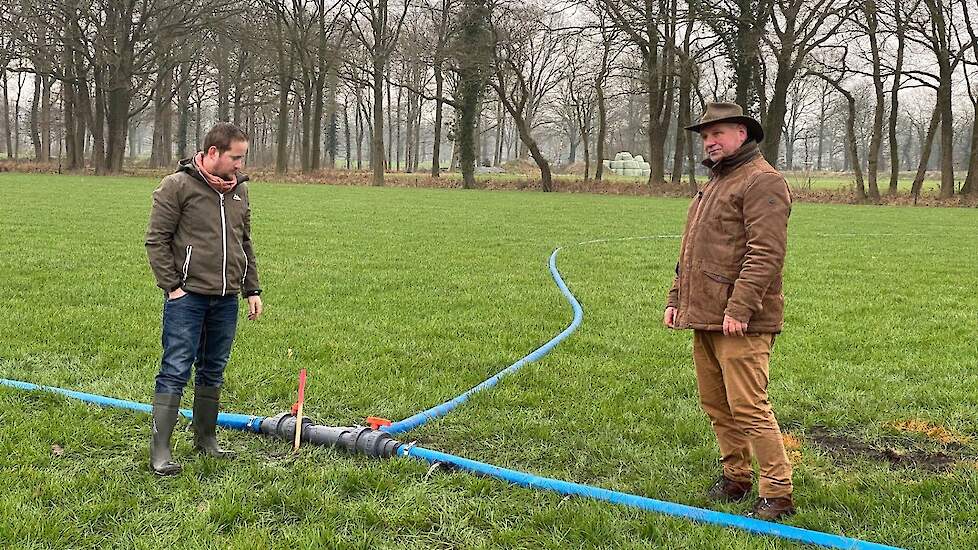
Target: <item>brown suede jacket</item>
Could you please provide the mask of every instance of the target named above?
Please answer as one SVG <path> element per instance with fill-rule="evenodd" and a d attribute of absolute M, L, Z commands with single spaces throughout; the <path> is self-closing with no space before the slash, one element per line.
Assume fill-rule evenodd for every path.
<path fill-rule="evenodd" d="M 748 333 L 779 333 L 783 326 L 784 298 L 782 292 L 782 269 L 786 251 L 788 218 L 791 210 L 790 194 L 784 177 L 762 157 L 755 142 L 749 140 L 734 154 L 716 163 L 706 160 L 703 164 L 711 168 L 712 177 L 692 202 L 689 208 L 673 285 L 669 293 L 667 307 L 676 307 L 675 327 L 721 332 L 724 314 L 748 324 Z"/>

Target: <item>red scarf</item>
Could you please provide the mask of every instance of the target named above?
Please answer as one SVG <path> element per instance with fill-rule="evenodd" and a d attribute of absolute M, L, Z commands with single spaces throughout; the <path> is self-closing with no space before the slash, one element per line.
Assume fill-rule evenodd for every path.
<path fill-rule="evenodd" d="M 204 168 L 203 163 L 203 152 L 198 152 L 193 159 L 194 163 L 198 170 L 204 177 L 209 186 L 219 193 L 223 194 L 231 190 L 237 184 L 236 177 L 230 180 L 226 180 L 219 176 L 213 175 Z"/>

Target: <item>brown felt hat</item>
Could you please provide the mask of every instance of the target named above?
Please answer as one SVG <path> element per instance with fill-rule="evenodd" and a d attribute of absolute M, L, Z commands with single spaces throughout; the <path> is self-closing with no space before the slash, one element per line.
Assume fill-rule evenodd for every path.
<path fill-rule="evenodd" d="M 742 107 L 736 103 L 716 102 L 707 103 L 706 109 L 697 124 L 685 127 L 686 130 L 698 132 L 705 127 L 719 123 L 729 123 L 742 124 L 746 126 L 748 137 L 759 143 L 763 141 L 764 133 L 761 124 L 756 120 L 748 116 L 744 115 Z"/>

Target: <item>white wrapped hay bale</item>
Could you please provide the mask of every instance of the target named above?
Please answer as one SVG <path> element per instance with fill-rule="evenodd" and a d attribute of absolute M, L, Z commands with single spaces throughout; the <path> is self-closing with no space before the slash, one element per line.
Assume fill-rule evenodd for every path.
<path fill-rule="evenodd" d="M 630 161 L 625 161 L 623 165 L 623 168 L 628 169 L 640 169 L 641 167 L 639 162 L 632 160 L 628 160 Z"/>
<path fill-rule="evenodd" d="M 620 152 L 615 155 L 615 160 L 625 161 L 629 161 L 632 160 L 632 155 L 628 152 Z"/>
<path fill-rule="evenodd" d="M 622 165 L 627 161 L 618 160 L 614 160 L 609 162 L 609 168 L 613 170 L 619 170 L 625 167 Z"/>
<path fill-rule="evenodd" d="M 637 162 L 645 162 L 643 156 L 641 155 L 636 155 L 631 159 Z"/>

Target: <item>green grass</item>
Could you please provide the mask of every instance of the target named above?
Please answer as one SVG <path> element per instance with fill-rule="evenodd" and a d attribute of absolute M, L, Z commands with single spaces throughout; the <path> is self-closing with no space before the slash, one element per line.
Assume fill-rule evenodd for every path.
<path fill-rule="evenodd" d="M 252 184 L 253 223 L 267 310 L 259 322 L 242 321 L 226 379 L 226 409 L 269 416 L 290 407 L 298 368 L 310 369 L 306 414 L 326 424 L 354 424 L 370 414 L 399 419 L 453 397 L 498 371 L 558 333 L 570 320 L 570 310 L 551 280 L 545 263 L 552 248 L 591 239 L 674 234 L 682 229 L 686 200 L 562 194 L 256 184 Z M 771 395 L 782 426 L 803 441 L 795 466 L 797 526 L 914 548 L 978 547 L 978 348 L 978 256 L 973 252 L 978 216 L 974 210 L 797 204 L 793 212 L 786 274 L 787 322 L 773 353 Z M 176 454 L 186 471 L 175 479 L 157 479 L 147 469 L 148 416 L 94 407 L 54 396 L 0 388 L 0 547 L 29 548 L 303 548 L 792 548 L 793 544 L 582 499 L 568 499 L 458 472 L 427 472 L 427 465 L 406 458 L 383 462 L 310 447 L 293 457 L 287 444 L 238 432 L 220 434 L 241 456 L 231 464 L 195 457 L 185 430 L 176 434 Z M 705 507 L 703 491 L 718 472 L 718 452 L 709 424 L 697 405 L 689 332 L 669 333 L 659 322 L 679 243 L 673 238 L 575 245 L 562 250 L 558 267 L 586 310 L 583 326 L 555 351 L 447 416 L 403 437 L 435 449 L 539 474 Z M 0 174 L 0 376 L 146 402 L 150 401 L 159 357 L 160 295 L 146 263 L 143 238 L 155 180 Z M 906 449 L 954 452 L 960 462 L 946 473 L 831 456 L 805 435 L 818 425 L 879 445 L 898 439 Z M 963 448 L 952 449 L 924 435 L 896 432 L 894 422 L 923 420 L 966 438 Z M 740 515 L 747 503 L 717 507 Z"/>
<path fill-rule="evenodd" d="M 818 172 L 791 171 L 783 173 L 791 188 L 805 190 L 855 190 L 855 180 L 852 174 L 829 172 Z M 476 181 L 501 181 L 518 180 L 527 181 L 540 179 L 538 173 L 525 174 L 503 173 L 476 173 Z M 626 184 L 638 182 L 644 182 L 648 179 L 617 175 L 606 170 L 603 178 L 610 183 Z M 910 172 L 901 173 L 898 183 L 899 193 L 910 193 L 915 174 Z M 940 188 L 939 176 L 931 176 L 924 179 L 922 186 L 923 192 L 937 192 Z M 409 179 L 428 175 L 427 171 L 421 170 L 415 173 L 391 172 L 386 175 L 396 179 Z M 886 194 L 889 183 L 889 172 L 879 174 L 878 184 L 881 194 Z M 553 176 L 555 180 L 568 182 L 581 180 L 581 174 L 555 174 Z M 441 177 L 451 180 L 461 180 L 461 174 L 457 172 L 444 172 Z M 957 187 L 961 185 L 965 174 L 960 172 Z M 699 175 L 697 179 L 702 182 L 706 179 L 706 175 Z M 864 174 L 864 186 L 868 184 Z M 670 175 L 666 173 L 666 178 L 670 179 Z"/>

